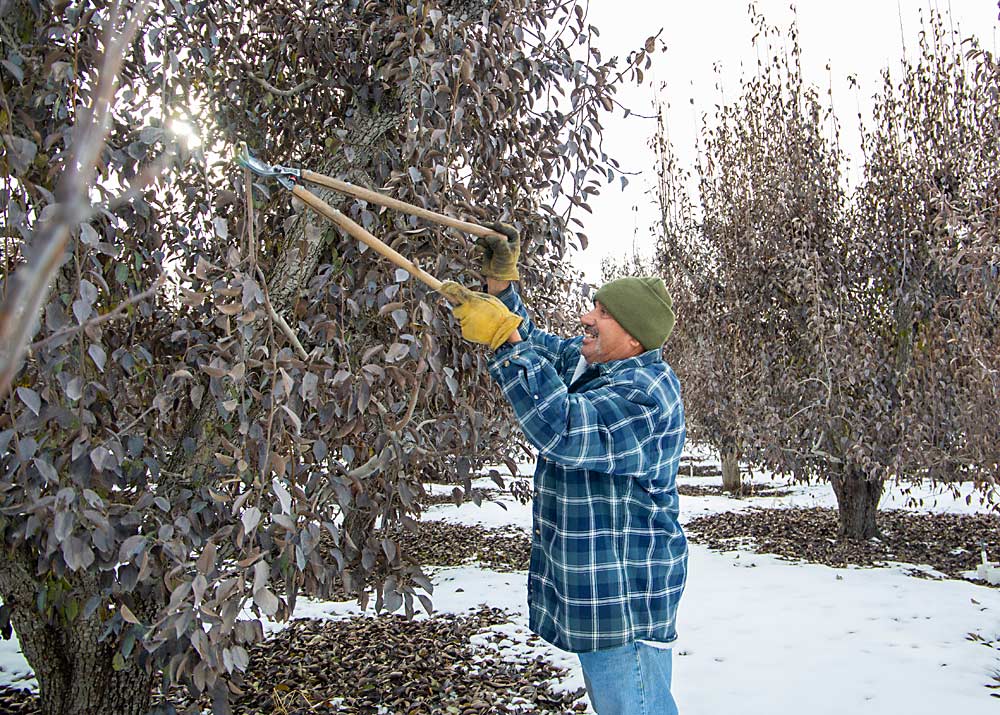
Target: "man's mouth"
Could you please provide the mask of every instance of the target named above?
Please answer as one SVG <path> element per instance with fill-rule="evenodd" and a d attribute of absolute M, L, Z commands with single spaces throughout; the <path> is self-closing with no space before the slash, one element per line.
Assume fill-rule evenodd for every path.
<path fill-rule="evenodd" d="M 590 339 L 592 340 L 598 338 L 598 332 L 595 328 L 585 327 L 583 331 L 584 338 L 585 340 Z"/>

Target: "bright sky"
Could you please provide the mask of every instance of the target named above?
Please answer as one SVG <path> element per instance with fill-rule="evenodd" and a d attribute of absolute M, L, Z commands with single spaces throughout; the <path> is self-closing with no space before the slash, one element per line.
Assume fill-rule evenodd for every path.
<path fill-rule="evenodd" d="M 592 0 L 589 20 L 601 30 L 600 46 L 605 56 L 625 55 L 662 27 L 667 50 L 656 54 L 644 87 L 624 89 L 618 97 L 636 112 L 653 115 L 654 87 L 666 84 L 667 122 L 674 149 L 686 168 L 693 168 L 695 141 L 703 113 L 711 115 L 721 96 L 728 102 L 738 98 L 741 74 L 756 68 L 756 51 L 751 48 L 752 30 L 745 0 L 717 0 L 702 3 L 653 0 Z M 805 80 L 825 89 L 832 85 L 834 106 L 841 124 L 841 146 L 857 155 L 857 110 L 870 115 L 870 98 L 879 87 L 882 67 L 897 68 L 903 55 L 903 39 L 908 53 L 915 51 L 922 12 L 925 18 L 929 9 L 950 10 L 958 37 L 976 36 L 986 49 L 997 50 L 998 9 L 996 0 L 840 0 L 836 3 L 802 0 L 797 12 Z M 647 145 L 655 129 L 655 120 L 623 119 L 619 110 L 614 118 L 605 122 L 605 147 L 627 170 L 640 171 L 623 193 L 616 181 L 590 202 L 595 214 L 580 213 L 591 247 L 571 259 L 590 281 L 599 282 L 601 257 L 631 252 L 633 244 L 643 251 L 650 247 L 651 228 L 658 216 L 653 193 L 655 155 Z M 788 0 L 757 0 L 757 6 L 770 24 L 786 29 L 793 18 Z M 860 91 L 849 90 L 847 76 L 856 76 Z M 718 62 L 722 70 L 718 76 L 712 67 Z M 716 86 L 720 77 L 723 83 L 722 96 Z"/>

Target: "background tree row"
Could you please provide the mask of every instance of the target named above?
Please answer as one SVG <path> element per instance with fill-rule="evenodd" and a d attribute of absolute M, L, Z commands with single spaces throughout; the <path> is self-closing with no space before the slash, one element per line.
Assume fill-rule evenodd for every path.
<path fill-rule="evenodd" d="M 796 27 L 783 34 L 754 15 L 761 62 L 736 101 L 722 105 L 701 132 L 699 161 L 692 171 L 679 166 L 665 131 L 659 131 L 661 232 L 652 267 L 667 278 L 680 317 L 667 352 L 683 383 L 691 436 L 713 445 L 722 455 L 727 489 L 739 489 L 739 460 L 804 480 L 829 479 L 838 499 L 841 538 L 859 540 L 877 535 L 877 506 L 886 479 L 930 479 L 941 482 L 974 481 L 985 498 L 995 499 L 1000 462 L 998 351 L 998 206 L 1000 142 L 997 121 L 998 77 L 994 57 L 970 44 L 960 45 L 937 14 L 920 35 L 916 56 L 907 59 L 899 76 L 886 70 L 870 117 L 862 118 L 862 164 L 854 175 L 840 143 L 838 119 L 817 89 L 803 77 Z"/>

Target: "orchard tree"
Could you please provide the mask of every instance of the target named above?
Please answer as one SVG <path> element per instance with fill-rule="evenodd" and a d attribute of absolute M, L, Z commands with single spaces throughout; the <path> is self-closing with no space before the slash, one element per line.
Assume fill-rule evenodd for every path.
<path fill-rule="evenodd" d="M 983 430 L 996 441 L 997 430 L 979 409 L 995 400 L 995 382 L 984 378 L 981 349 L 991 341 L 993 308 L 981 300 L 982 273 L 960 265 L 975 253 L 964 251 L 968 229 L 941 219 L 943 205 L 981 206 L 981 190 L 995 181 L 998 134 L 980 121 L 983 107 L 990 99 L 989 87 L 970 75 L 955 36 L 945 29 L 946 21 L 935 12 L 920 35 L 917 59 L 905 62 L 898 80 L 886 69 L 882 91 L 876 96 L 871 125 L 863 127 L 863 179 L 854 193 L 849 217 L 850 241 L 841 251 L 847 289 L 843 313 L 850 318 L 831 326 L 840 331 L 828 337 L 832 365 L 849 361 L 853 368 L 844 388 L 842 428 L 838 437 L 844 463 L 857 477 L 842 487 L 860 486 L 847 494 L 852 500 L 848 535 L 863 539 L 878 535 L 875 517 L 882 478 L 930 479 L 936 482 L 974 477 L 985 492 L 996 465 L 979 462 Z"/>
<path fill-rule="evenodd" d="M 972 79 L 957 86 L 954 80 L 950 85 L 969 94 L 962 100 L 952 141 L 957 143 L 955 161 L 961 168 L 964 189 L 957 192 L 949 185 L 940 186 L 934 197 L 939 227 L 937 244 L 934 249 L 939 261 L 958 283 L 956 306 L 949 308 L 960 316 L 958 325 L 948 326 L 950 354 L 960 356 L 955 381 L 958 386 L 955 397 L 961 406 L 958 431 L 961 435 L 961 465 L 966 475 L 978 481 L 983 492 L 996 508 L 999 502 L 997 485 L 1000 480 L 1000 424 L 988 416 L 1000 414 L 1000 373 L 996 361 L 1000 348 L 1000 155 L 1000 67 L 991 53 L 977 49 L 969 53 L 966 68 Z M 955 141 L 980 136 L 982 141 Z M 939 343 L 945 330 L 938 329 Z"/>
<path fill-rule="evenodd" d="M 703 127 L 697 170 L 700 220 L 695 221 L 686 190 L 688 178 L 677 166 L 668 139 L 661 133 L 656 142 L 660 161 L 661 240 L 655 258 L 678 301 L 678 373 L 685 382 L 685 405 L 695 434 L 700 434 L 721 453 L 725 488 L 740 491 L 740 460 L 769 465 L 803 478 L 832 476 L 827 455 L 814 449 L 801 419 L 823 403 L 815 370 L 816 331 L 826 326 L 830 309 L 836 309 L 841 276 L 816 270 L 844 240 L 843 209 L 839 150 L 828 132 L 829 115 L 802 76 L 796 27 L 791 27 L 788 55 L 778 48 L 782 34 L 753 13 L 762 59 L 755 75 L 745 80 L 737 101 L 719 105 L 715 117 Z"/>
<path fill-rule="evenodd" d="M 747 372 L 749 355 L 743 351 L 740 341 L 746 336 L 740 317 L 740 309 L 731 303 L 732 290 L 742 284 L 735 272 L 738 260 L 723 244 L 725 233 L 738 240 L 726 245 L 744 247 L 739 241 L 746 227 L 735 224 L 723 229 L 717 214 L 707 221 L 700 221 L 696 215 L 699 210 L 690 199 L 691 174 L 679 166 L 661 117 L 654 140 L 657 153 L 658 196 L 660 221 L 653 266 L 666 280 L 678 321 L 667 348 L 667 355 L 684 387 L 686 415 L 691 439 L 713 446 L 720 455 L 724 490 L 739 496 L 743 491 L 740 461 L 744 451 L 746 401 L 753 398 L 758 382 Z"/>
<path fill-rule="evenodd" d="M 796 30 L 791 28 L 788 56 L 770 47 L 756 77 L 746 82 L 738 102 L 720 107 L 714 126 L 704 132 L 704 154 L 699 167 L 702 220 L 700 241 L 678 241 L 668 229 L 660 262 L 701 267 L 680 271 L 686 284 L 700 287 L 698 300 L 712 309 L 689 314 L 686 334 L 704 330 L 703 353 L 685 350 L 678 368 L 697 389 L 685 391 L 693 419 L 713 425 L 716 415 L 726 415 L 747 460 L 804 479 L 829 479 L 837 497 L 841 539 L 862 540 L 878 535 L 876 511 L 886 479 L 950 479 L 971 475 L 986 492 L 996 476 L 997 430 L 984 411 L 996 404 L 995 255 L 996 125 L 989 112 L 995 77 L 984 54 L 972 73 L 936 15 L 921 37 L 919 59 L 907 65 L 898 83 L 887 71 L 871 122 L 863 131 L 864 163 L 861 184 L 846 196 L 835 120 L 801 76 Z M 779 36 L 761 24 L 757 42 Z M 713 376 L 725 386 L 713 393 Z M 713 287 L 725 297 L 712 303 Z"/>
<path fill-rule="evenodd" d="M 419 515 L 423 478 L 453 472 L 466 481 L 478 465 L 515 456 L 515 431 L 485 371 L 486 355 L 461 341 L 445 304 L 267 183 L 249 179 L 228 160 L 241 140 L 267 161 L 334 174 L 447 214 L 514 222 L 526 236 L 524 271 L 540 321 L 559 321 L 571 275 L 562 262 L 566 249 L 586 241 L 573 214 L 617 168 L 601 151 L 601 113 L 613 107 L 616 85 L 642 76 L 653 39 L 622 63 L 600 57 L 583 3 L 551 0 L 398 2 L 327 1 L 114 3 L 13 1 L 3 4 L 4 286 L 19 285 L 54 214 L 72 229 L 33 329 L 27 362 L 10 361 L 16 371 L 0 427 L 0 529 L 7 552 L 0 570 L 1 622 L 12 624 L 38 680 L 45 713 L 143 713 L 149 709 L 153 683 L 185 685 L 223 711 L 248 664 L 248 648 L 263 637 L 261 618 L 287 619 L 300 591 L 322 597 L 346 591 L 385 610 L 430 608 L 428 579 L 389 536 Z M 475 250 L 468 237 L 326 193 L 324 197 L 438 277 L 477 282 Z M 74 225 L 58 182 L 78 168 L 77 144 L 90 117 L 107 117 L 83 194 L 94 202 Z M 102 96 L 112 111 L 100 116 Z"/>
<path fill-rule="evenodd" d="M 989 418 L 1000 405 L 996 359 L 999 345 L 997 293 L 1000 240 L 997 235 L 1000 134 L 996 117 L 998 76 L 992 55 L 976 48 L 973 39 L 959 44 L 941 17 L 933 16 L 921 37 L 916 60 L 906 65 L 900 79 L 892 84 L 888 78 L 877 105 L 877 123 L 865 139 L 870 175 L 881 178 L 865 185 L 873 190 L 859 201 L 859 237 L 879 239 L 867 227 L 874 219 L 891 226 L 899 238 L 884 267 L 879 291 L 891 299 L 900 360 L 908 370 L 899 394 L 900 470 L 955 484 L 959 480 L 975 480 L 986 498 L 996 500 L 1000 437 L 997 421 Z M 973 48 L 966 57 L 962 45 Z M 894 200 L 902 194 L 908 201 Z"/>

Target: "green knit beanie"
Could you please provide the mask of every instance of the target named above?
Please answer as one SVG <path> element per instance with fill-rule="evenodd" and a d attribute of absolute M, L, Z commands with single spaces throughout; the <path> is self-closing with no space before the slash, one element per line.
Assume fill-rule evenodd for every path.
<path fill-rule="evenodd" d="M 675 316 L 672 306 L 672 301 L 661 278 L 657 277 L 627 277 L 611 281 L 602 286 L 594 296 L 628 333 L 642 344 L 645 350 L 660 349 L 674 328 Z"/>

